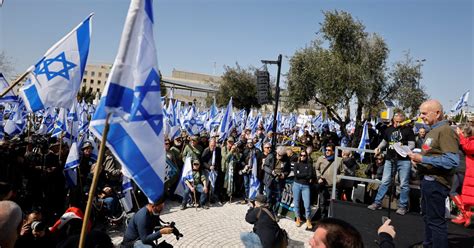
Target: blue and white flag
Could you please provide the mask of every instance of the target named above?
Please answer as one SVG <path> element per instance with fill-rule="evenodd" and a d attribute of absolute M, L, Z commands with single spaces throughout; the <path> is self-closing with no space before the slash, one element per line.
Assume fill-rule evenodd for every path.
<path fill-rule="evenodd" d="M 80 163 L 79 150 L 75 141 L 71 146 L 66 162 L 64 166 L 64 174 L 66 181 L 67 185 L 70 187 L 77 186 L 77 167 L 78 167 Z"/>
<path fill-rule="evenodd" d="M 198 117 L 194 106 L 192 106 L 187 113 L 183 121 L 183 124 L 184 128 L 189 135 L 199 135 L 200 132 L 204 129 L 204 125 L 203 123 Z"/>
<path fill-rule="evenodd" d="M 453 107 L 452 106 L 451 112 L 454 113 L 458 111 L 463 107 L 468 105 L 468 100 L 470 91 L 468 90 L 462 95 Z"/>
<path fill-rule="evenodd" d="M 73 140 L 73 138 L 71 134 L 68 130 L 67 123 L 67 113 L 66 115 L 67 110 L 63 108 L 61 108 L 57 117 L 55 124 L 54 123 L 54 128 L 52 132 L 52 137 L 57 137 L 58 139 L 62 138 L 64 142 L 68 143 L 69 142 Z"/>
<path fill-rule="evenodd" d="M 76 97 L 81 83 L 86 64 L 89 51 L 91 28 L 91 18 L 93 14 L 91 14 L 82 22 L 68 34 L 55 44 L 47 51 L 42 59 L 35 65 L 29 68 L 31 84 L 26 85 L 19 90 L 28 110 L 33 112 L 48 107 L 58 107 L 69 108 Z"/>
<path fill-rule="evenodd" d="M 359 149 L 366 149 L 366 145 L 368 145 L 370 141 L 369 136 L 368 127 L 368 123 L 369 122 L 365 121 L 363 126 L 363 130 L 360 142 L 358 148 Z M 358 152 L 360 155 L 360 160 L 362 161 L 364 158 L 365 152 Z"/>
<path fill-rule="evenodd" d="M 165 135 L 172 140 L 173 140 L 181 134 L 181 131 L 180 126 L 177 120 L 176 104 L 172 103 L 174 102 L 170 98 L 168 106 L 166 119 L 165 124 Z"/>
<path fill-rule="evenodd" d="M 124 175 L 122 177 L 122 192 L 123 196 L 120 200 L 124 208 L 124 210 L 127 214 L 129 212 L 133 209 L 132 192 L 133 188 L 132 183 L 129 177 L 128 177 Z"/>
<path fill-rule="evenodd" d="M 0 102 L 13 102 L 17 100 L 17 96 L 13 93 L 14 91 L 15 90 L 10 90 L 6 95 L 1 98 L 0 97 Z M 0 73 L 0 93 L 3 93 L 9 86 L 8 82 L 7 81 L 2 73 Z"/>
<path fill-rule="evenodd" d="M 260 183 L 257 176 L 257 160 L 256 155 L 254 152 L 252 159 L 252 170 L 250 175 L 250 179 L 249 186 L 250 186 L 249 191 L 249 196 L 248 196 L 250 200 L 254 200 L 258 192 L 258 191 L 260 184 Z"/>
<path fill-rule="evenodd" d="M 56 117 L 55 109 L 53 108 L 48 108 L 44 111 L 40 125 L 36 133 L 39 134 L 43 135 L 52 132 L 54 128 L 54 121 Z"/>
<path fill-rule="evenodd" d="M 26 122 L 27 116 L 23 102 L 22 103 L 21 98 L 19 102 L 14 104 L 13 110 L 10 112 L 8 121 L 7 119 L 4 126 L 4 132 L 10 136 L 11 137 L 18 134 L 21 134 L 25 128 L 27 124 Z"/>
<path fill-rule="evenodd" d="M 152 0 L 132 0 L 129 9 L 123 31 L 118 53 L 99 104 L 90 125 L 90 129 L 96 137 L 101 138 L 104 130 L 107 113 L 112 113 L 109 132 L 107 138 L 107 145 L 123 166 L 122 170 L 126 171 L 143 191 L 151 202 L 155 202 L 161 198 L 164 192 L 166 156 L 164 147 L 163 116 L 161 101 L 160 76 L 158 67 L 157 56 L 153 34 L 153 26 L 154 22 Z"/>
<path fill-rule="evenodd" d="M 218 110 L 217 105 L 216 107 L 216 102 L 215 97 L 213 103 L 211 106 L 209 111 L 210 115 L 210 118 L 213 118 L 217 116 L 219 111 Z"/>
<path fill-rule="evenodd" d="M 192 158 L 189 156 L 185 158 L 185 162 L 183 168 L 181 176 L 180 181 L 175 191 L 175 194 L 179 195 L 183 197 L 184 197 L 184 191 L 185 187 L 188 187 L 185 185 L 185 181 L 189 181 L 189 182 L 193 183 L 192 164 Z"/>
<path fill-rule="evenodd" d="M 220 124 L 218 130 L 219 137 L 219 141 L 222 141 L 226 139 L 230 134 L 231 129 L 232 125 L 232 97 L 231 97 L 228 104 L 226 111 L 223 116 Z"/>

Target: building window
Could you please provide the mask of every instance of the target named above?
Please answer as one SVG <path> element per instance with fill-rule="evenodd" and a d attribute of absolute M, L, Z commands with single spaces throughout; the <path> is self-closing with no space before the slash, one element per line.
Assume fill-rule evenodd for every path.
<path fill-rule="evenodd" d="M 109 76 L 109 73 L 106 73 L 106 78 L 110 77 Z"/>
<path fill-rule="evenodd" d="M 91 73 L 92 78 L 93 77 L 95 76 L 95 72 L 93 70 Z"/>
<path fill-rule="evenodd" d="M 102 73 L 100 71 L 98 74 L 98 77 L 102 77 Z"/>
<path fill-rule="evenodd" d="M 83 83 L 87 83 L 85 82 L 87 81 L 84 77 L 83 82 Z"/>
<path fill-rule="evenodd" d="M 98 80 L 97 83 L 99 85 L 101 85 L 101 80 Z"/>
<path fill-rule="evenodd" d="M 94 84 L 94 80 L 92 78 L 90 81 L 91 86 L 92 85 Z"/>
<path fill-rule="evenodd" d="M 87 75 L 88 71 L 84 71 L 84 75 Z"/>

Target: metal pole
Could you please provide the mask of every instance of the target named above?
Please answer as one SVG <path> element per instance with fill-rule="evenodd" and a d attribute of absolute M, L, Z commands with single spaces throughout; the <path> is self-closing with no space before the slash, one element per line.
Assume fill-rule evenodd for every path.
<path fill-rule="evenodd" d="M 275 94 L 275 101 L 274 112 L 273 123 L 272 132 L 273 130 L 272 147 L 273 151 L 277 151 L 276 150 L 277 133 L 276 135 L 277 128 L 277 120 L 278 106 L 280 91 L 279 85 L 280 81 L 281 63 L 282 59 L 282 55 L 280 54 L 278 57 L 277 63 L 278 67 L 277 78 Z M 277 161 L 275 160 L 274 160 L 275 162 Z"/>
<path fill-rule="evenodd" d="M 102 139 L 99 150 L 98 161 L 96 165 L 94 170 L 94 174 L 92 184 L 89 191 L 88 200 L 82 226 L 79 245 L 79 248 L 84 248 L 85 244 L 85 237 L 87 230 L 88 221 L 91 213 L 91 207 L 93 199 L 97 185 L 99 177 L 100 169 L 102 165 L 105 151 L 105 147 L 107 136 L 109 129 L 109 120 L 112 113 L 108 113 L 106 118 L 104 130 L 102 137 Z"/>

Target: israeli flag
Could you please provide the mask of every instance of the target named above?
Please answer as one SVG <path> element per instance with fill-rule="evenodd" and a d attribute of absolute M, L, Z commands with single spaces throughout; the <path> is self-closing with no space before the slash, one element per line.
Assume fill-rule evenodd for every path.
<path fill-rule="evenodd" d="M 67 110 L 63 108 L 61 108 L 57 117 L 52 134 L 52 137 L 57 137 L 59 140 L 62 136 L 63 141 L 68 142 L 72 141 L 73 139 L 72 135 L 71 134 L 68 130 L 67 123 L 67 116 L 66 112 Z"/>
<path fill-rule="evenodd" d="M 250 187 L 249 192 L 249 196 L 248 196 L 250 200 L 254 200 L 258 192 L 258 191 L 260 184 L 260 183 L 257 177 L 257 160 L 256 155 L 254 152 L 252 159 L 252 171 L 250 175 L 250 183 L 249 181 Z"/>
<path fill-rule="evenodd" d="M 121 202 L 125 212 L 127 213 L 131 211 L 133 209 L 132 192 L 133 188 L 131 180 L 127 176 L 123 175 L 122 178 L 122 192 L 123 196 L 120 200 L 120 202 Z"/>
<path fill-rule="evenodd" d="M 10 112 L 9 119 L 5 122 L 4 131 L 7 134 L 11 137 L 15 135 L 20 134 L 22 133 L 26 126 L 26 117 L 27 113 L 26 113 L 24 105 L 22 101 L 18 102 L 20 103 L 16 103 L 12 111 Z"/>
<path fill-rule="evenodd" d="M 35 65 L 29 68 L 31 84 L 25 86 L 20 89 L 20 93 L 28 110 L 34 112 L 49 107 L 60 107 L 69 108 L 76 97 L 81 83 L 87 60 L 89 49 L 91 30 L 91 24 L 90 20 L 93 14 L 90 14 L 87 18 L 68 34 L 55 44 L 47 51 L 42 59 Z"/>
<path fill-rule="evenodd" d="M 468 90 L 462 95 L 453 107 L 452 106 L 451 112 L 454 113 L 458 111 L 463 107 L 468 105 L 468 100 L 470 91 Z"/>
<path fill-rule="evenodd" d="M 14 102 L 17 100 L 17 96 L 13 93 L 14 91 L 15 90 L 10 90 L 6 95 L 1 98 L 0 99 L 0 103 L 3 102 Z M 9 86 L 8 82 L 7 81 L 2 73 L 0 73 L 0 93 L 3 93 Z"/>
<path fill-rule="evenodd" d="M 366 145 L 368 145 L 370 140 L 369 138 L 368 127 L 368 123 L 369 122 L 365 121 L 363 126 L 363 130 L 360 142 L 358 148 L 359 149 L 366 149 Z M 365 152 L 358 152 L 360 155 L 360 160 L 362 161 L 364 158 Z"/>
<path fill-rule="evenodd" d="M 195 108 L 193 105 L 189 111 L 188 111 L 184 120 L 183 121 L 184 128 L 188 133 L 190 135 L 197 135 L 204 129 L 204 125 L 201 121 L 197 116 L 196 113 Z"/>
<path fill-rule="evenodd" d="M 189 156 L 185 158 L 185 162 L 183 168 L 180 181 L 175 191 L 175 194 L 179 195 L 183 197 L 184 197 L 184 192 L 186 185 L 185 186 L 185 181 L 189 181 L 189 182 L 193 183 L 192 164 L 192 158 Z"/>
<path fill-rule="evenodd" d="M 220 123 L 218 130 L 219 137 L 219 141 L 223 141 L 224 140 L 229 136 L 232 125 L 232 97 L 231 97 L 228 104 L 226 111 Z"/>
<path fill-rule="evenodd" d="M 79 166 L 80 162 L 79 152 L 76 141 L 71 146 L 66 162 L 64 166 L 64 174 L 66 181 L 66 182 L 69 187 L 77 186 L 77 167 Z"/>
<path fill-rule="evenodd" d="M 53 131 L 54 126 L 55 112 L 54 108 L 47 108 L 44 112 L 42 118 L 39 129 L 35 132 L 38 134 L 44 135 Z"/>
<path fill-rule="evenodd" d="M 171 98 L 168 105 L 167 114 L 167 115 L 165 123 L 165 135 L 171 139 L 172 140 L 173 140 L 178 136 L 181 134 L 181 130 L 177 120 L 176 105 L 174 104 L 173 103 Z"/>
<path fill-rule="evenodd" d="M 209 112 L 210 114 L 210 118 L 213 118 L 217 116 L 219 111 L 218 112 L 218 107 L 217 109 L 215 98 L 214 99 L 213 104 L 211 106 Z"/>
<path fill-rule="evenodd" d="M 110 129 L 107 138 L 107 145 L 122 165 L 124 170 L 144 192 L 151 202 L 155 202 L 160 199 L 164 192 L 166 156 L 164 147 L 163 116 L 161 100 L 160 77 L 153 33 L 153 26 L 154 22 L 152 0 L 132 0 L 129 9 L 123 31 L 118 53 L 113 65 L 112 69 L 98 107 L 91 121 L 90 128 L 94 135 L 101 139 L 103 133 L 107 114 L 111 113 Z"/>

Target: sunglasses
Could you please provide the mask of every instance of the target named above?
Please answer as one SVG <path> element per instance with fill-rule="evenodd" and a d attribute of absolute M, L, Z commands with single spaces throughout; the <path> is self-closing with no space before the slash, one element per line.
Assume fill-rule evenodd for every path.
<path fill-rule="evenodd" d="M 270 149 L 272 147 L 264 147 L 264 149 Z"/>
<path fill-rule="evenodd" d="M 334 150 L 330 149 L 326 149 L 326 152 L 332 152 Z"/>
<path fill-rule="evenodd" d="M 306 157 L 308 155 L 304 154 L 299 155 L 302 157 Z"/>
<path fill-rule="evenodd" d="M 165 143 L 165 145 L 170 145 L 170 143 Z"/>

